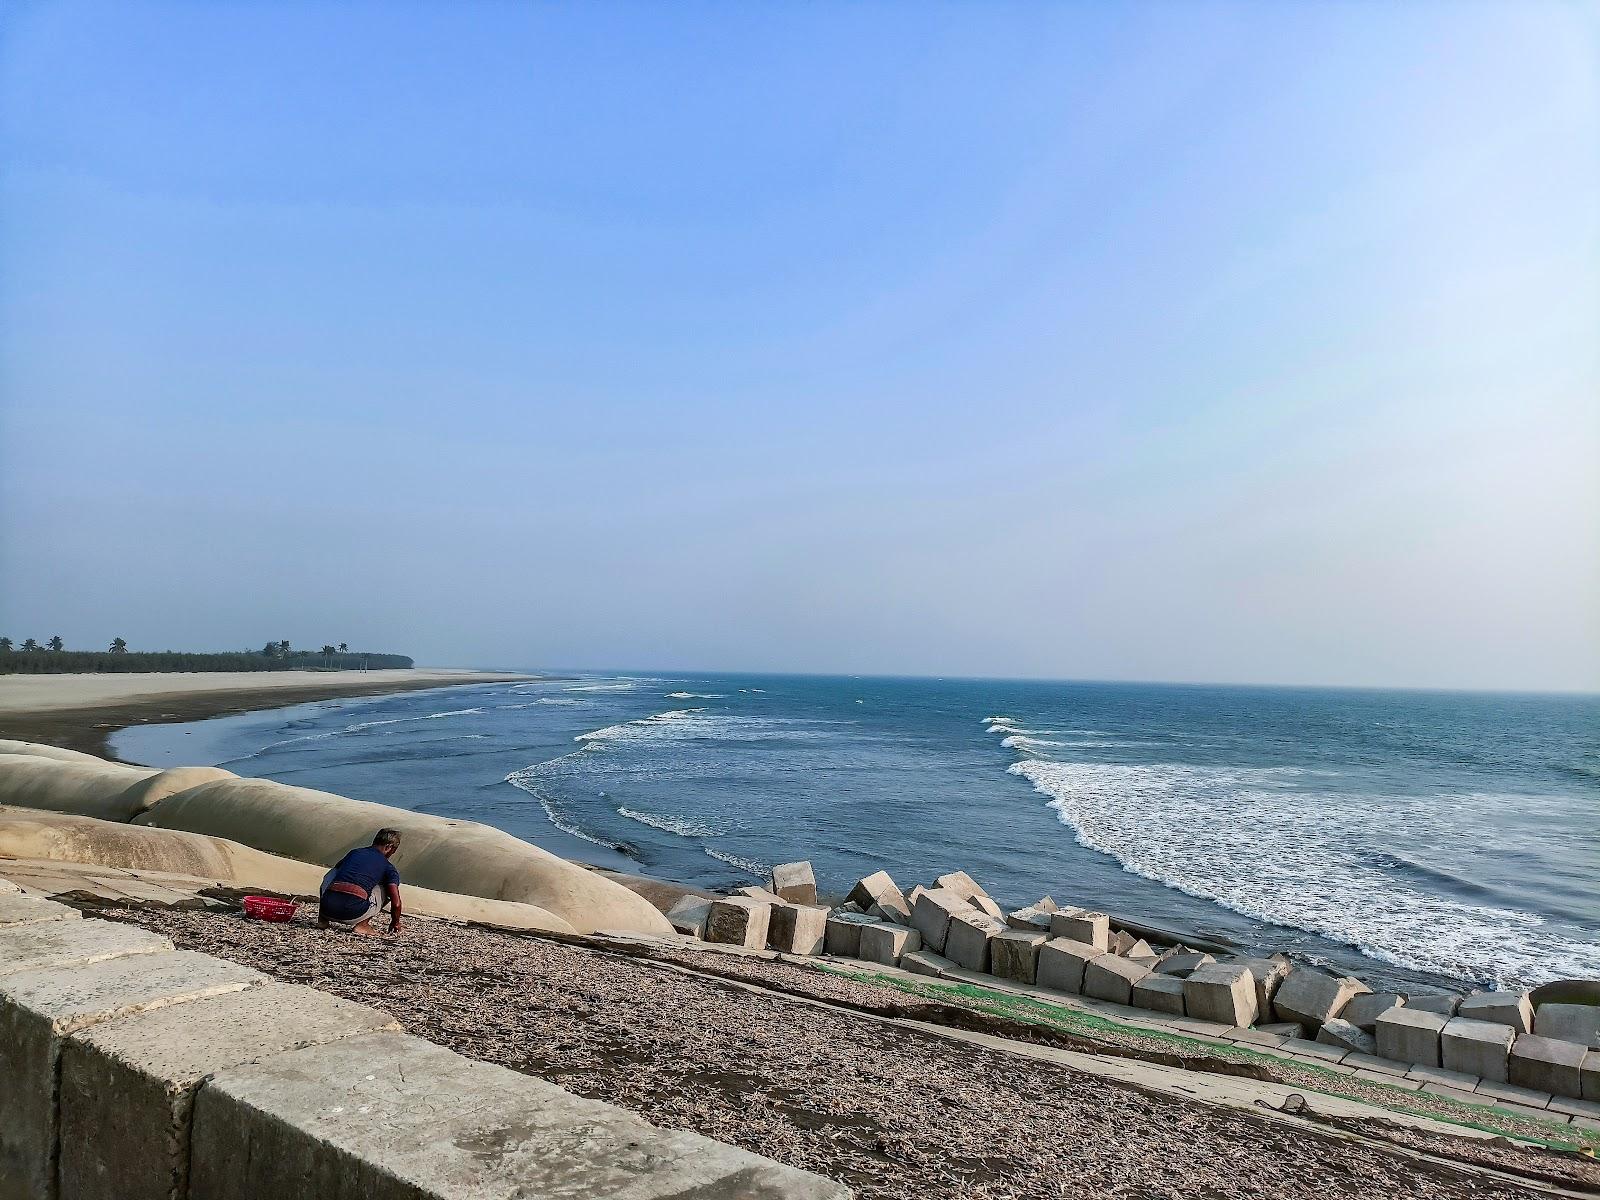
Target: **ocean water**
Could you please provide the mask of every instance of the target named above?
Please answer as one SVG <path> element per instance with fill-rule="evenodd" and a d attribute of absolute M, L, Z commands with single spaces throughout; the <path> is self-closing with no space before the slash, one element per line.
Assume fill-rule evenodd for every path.
<path fill-rule="evenodd" d="M 181 725 L 136 727 L 114 737 L 120 756 L 157 765 L 209 762 L 246 774 L 489 823 L 570 857 L 714 888 L 759 881 L 774 862 L 811 858 L 823 889 L 841 892 L 862 874 L 885 867 L 905 886 L 958 866 L 978 877 L 1002 903 L 1020 905 L 1044 895 L 1263 951 L 1284 949 L 1383 983 L 1526 983 L 1600 975 L 1600 697 L 872 678 L 598 675 L 337 701 Z"/>

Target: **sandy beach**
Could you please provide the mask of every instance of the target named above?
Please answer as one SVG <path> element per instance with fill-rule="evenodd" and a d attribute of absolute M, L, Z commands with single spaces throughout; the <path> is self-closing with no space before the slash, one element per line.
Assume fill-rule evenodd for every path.
<path fill-rule="evenodd" d="M 262 672 L 0 675 L 0 737 L 44 742 L 111 758 L 105 739 L 116 730 L 135 724 L 187 721 L 327 699 L 526 679 L 531 676 L 444 668 L 402 670 L 309 672 L 300 671 Z"/>

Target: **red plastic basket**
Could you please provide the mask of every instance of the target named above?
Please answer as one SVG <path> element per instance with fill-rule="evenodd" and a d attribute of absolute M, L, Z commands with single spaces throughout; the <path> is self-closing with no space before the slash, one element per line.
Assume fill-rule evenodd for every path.
<path fill-rule="evenodd" d="M 243 898 L 242 904 L 246 916 L 272 922 L 285 923 L 291 921 L 298 909 L 298 903 L 265 896 L 251 895 Z"/>

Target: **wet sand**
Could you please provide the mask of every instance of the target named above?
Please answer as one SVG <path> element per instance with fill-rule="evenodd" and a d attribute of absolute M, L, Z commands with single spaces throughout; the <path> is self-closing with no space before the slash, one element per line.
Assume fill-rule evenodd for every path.
<path fill-rule="evenodd" d="M 417 669 L 358 672 L 261 672 L 10 675 L 0 676 L 0 737 L 46 743 L 114 759 L 106 740 L 117 730 L 138 724 L 185 722 L 341 697 L 373 695 L 505 681 L 526 681 L 537 676 L 447 669 Z"/>

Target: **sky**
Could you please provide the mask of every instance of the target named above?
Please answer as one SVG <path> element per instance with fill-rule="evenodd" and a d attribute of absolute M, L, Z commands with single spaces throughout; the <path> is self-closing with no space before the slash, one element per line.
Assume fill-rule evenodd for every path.
<path fill-rule="evenodd" d="M 1600 8 L 1573 3 L 595 3 L 4 4 L 0 9 L 0 634 L 157 650 L 346 642 L 439 665 L 606 667 L 1533 689 L 1600 689 Z"/>

